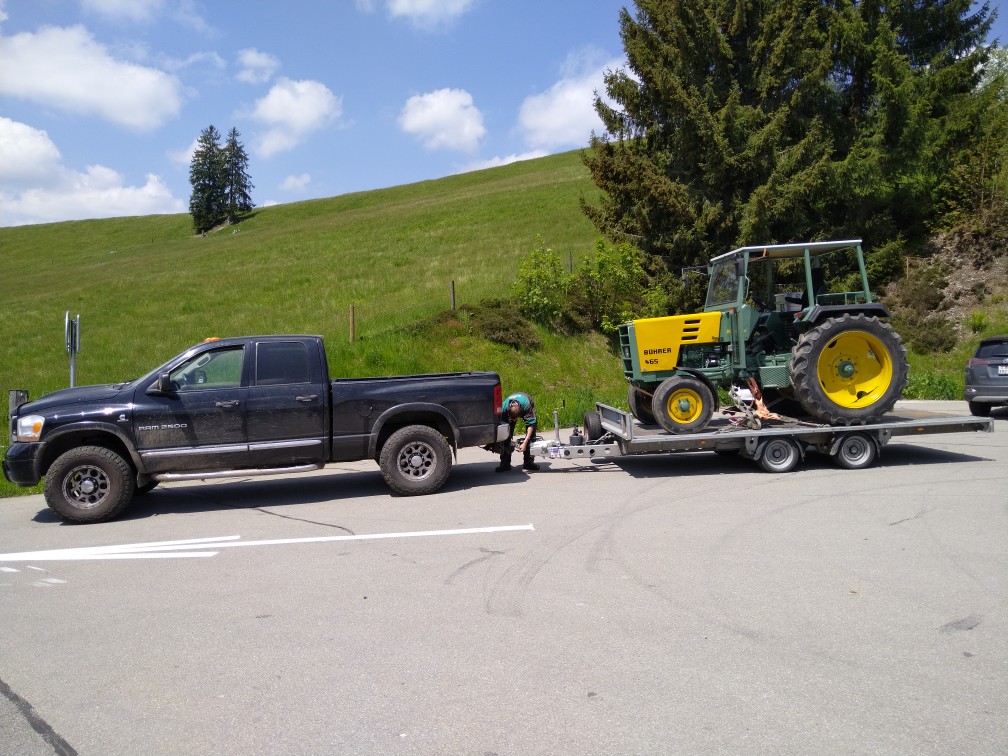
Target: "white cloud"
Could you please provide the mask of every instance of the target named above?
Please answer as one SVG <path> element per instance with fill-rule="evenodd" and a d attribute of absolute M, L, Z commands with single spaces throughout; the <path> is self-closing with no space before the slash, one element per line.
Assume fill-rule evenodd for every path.
<path fill-rule="evenodd" d="M 82 114 L 98 116 L 115 123 L 140 130 L 152 130 L 179 113 L 182 102 L 182 86 L 178 79 L 159 70 L 114 59 L 82 26 L 64 28 L 43 27 L 36 33 L 24 33 L 8 37 L 0 36 L 0 57 L 4 62 L 4 68 L 18 73 L 0 77 L 0 94 L 21 98 L 45 106 Z"/>
<path fill-rule="evenodd" d="M 169 151 L 166 156 L 172 161 L 181 165 L 187 166 L 191 165 L 193 156 L 195 152 L 198 142 L 198 138 L 194 138 L 192 142 L 187 147 L 177 150 Z"/>
<path fill-rule="evenodd" d="M 400 112 L 399 123 L 401 129 L 420 138 L 425 148 L 431 150 L 444 148 L 473 153 L 479 147 L 479 143 L 486 133 L 481 112 L 474 105 L 472 96 L 466 90 L 442 89 L 428 93 L 410 97 Z"/>
<path fill-rule="evenodd" d="M 599 130 L 602 124 L 594 108 L 594 92 L 605 93 L 604 71 L 625 65 L 625 61 L 614 59 L 600 64 L 591 62 L 591 53 L 569 58 L 565 68 L 566 75 L 554 84 L 549 90 L 526 98 L 521 106 L 519 114 L 519 128 L 527 144 L 535 148 L 550 150 L 587 145 L 592 129 Z"/>
<path fill-rule="evenodd" d="M 388 0 L 387 5 L 389 15 L 393 18 L 406 18 L 419 27 L 430 28 L 452 21 L 467 11 L 473 4 L 475 0 Z"/>
<path fill-rule="evenodd" d="M 7 226 L 76 219 L 185 212 L 186 207 L 183 201 L 172 196 L 171 191 L 157 175 L 147 174 L 144 186 L 127 186 L 119 173 L 105 166 L 93 165 L 80 172 L 66 168 L 61 162 L 59 150 L 45 132 L 7 118 L 0 117 L 0 225 Z"/>
<path fill-rule="evenodd" d="M 506 165 L 517 162 L 534 159 L 546 156 L 548 153 L 543 150 L 535 150 L 529 152 L 504 156 L 496 156 L 488 159 L 476 161 L 468 164 L 463 168 L 463 172 L 468 172 L 486 169 Z"/>
<path fill-rule="evenodd" d="M 275 154 L 292 149 L 310 134 L 337 120 L 342 114 L 342 100 L 337 97 L 322 83 L 310 80 L 295 81 L 281 77 L 264 97 L 256 101 L 251 117 L 267 126 L 267 131 L 259 136 L 256 148 L 257 153 L 264 157 L 269 157 Z"/>
<path fill-rule="evenodd" d="M 81 5 L 84 10 L 112 20 L 144 23 L 148 23 L 160 14 L 165 5 L 165 0 L 81 0 Z"/>
<path fill-rule="evenodd" d="M 311 181 L 311 177 L 309 173 L 304 173 L 297 176 L 291 175 L 286 177 L 281 184 L 280 188 L 285 191 L 296 192 L 303 192 Z"/>
<path fill-rule="evenodd" d="M 275 56 L 249 47 L 238 52 L 238 63 L 241 68 L 236 77 L 239 81 L 255 84 L 268 82 L 280 66 L 280 62 Z"/>
<path fill-rule="evenodd" d="M 38 130 L 25 124 L 0 116 L 0 188 L 35 182 L 50 182 L 60 167 L 60 153 L 45 131 Z"/>

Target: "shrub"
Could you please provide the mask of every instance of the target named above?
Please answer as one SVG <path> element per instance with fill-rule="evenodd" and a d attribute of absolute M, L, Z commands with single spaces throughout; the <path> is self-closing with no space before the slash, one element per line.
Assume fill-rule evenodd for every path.
<path fill-rule="evenodd" d="M 928 371 L 919 372 L 911 371 L 908 383 L 903 392 L 903 397 L 909 399 L 948 400 L 962 399 L 964 386 L 963 379 L 954 377 L 947 374 Z"/>
<path fill-rule="evenodd" d="M 545 246 L 541 237 L 537 236 L 536 245 L 528 257 L 519 264 L 518 277 L 514 287 L 515 298 L 522 313 L 533 321 L 549 326 L 558 324 L 567 303 L 567 292 L 569 276 L 564 271 L 559 255 Z"/>
<path fill-rule="evenodd" d="M 486 300 L 475 306 L 465 306 L 461 308 L 466 312 L 470 329 L 473 334 L 494 342 L 520 350 L 534 350 L 540 347 L 541 341 L 535 326 L 524 318 L 515 300 Z"/>

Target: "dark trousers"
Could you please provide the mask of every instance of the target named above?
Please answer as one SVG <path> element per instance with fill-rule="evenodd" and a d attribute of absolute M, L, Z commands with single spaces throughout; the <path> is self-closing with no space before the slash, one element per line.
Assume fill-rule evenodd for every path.
<path fill-rule="evenodd" d="M 510 466 L 511 462 L 512 446 L 516 422 L 509 422 L 509 435 L 500 455 L 501 465 L 506 466 Z M 531 452 L 531 440 L 526 446 L 523 455 L 523 465 L 527 466 L 533 464 L 533 458 Z M 533 431 L 533 438 L 536 436 Z"/>

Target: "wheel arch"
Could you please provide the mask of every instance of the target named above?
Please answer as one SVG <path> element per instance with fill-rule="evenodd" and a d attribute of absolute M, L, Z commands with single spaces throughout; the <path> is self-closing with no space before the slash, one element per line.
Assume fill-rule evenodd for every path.
<path fill-rule="evenodd" d="M 803 323 L 809 326 L 814 326 L 828 319 L 839 318 L 846 314 L 872 316 L 880 318 L 891 318 L 891 314 L 886 306 L 880 303 L 864 303 L 855 305 L 817 305 L 811 308 L 806 316 L 802 319 Z"/>
<path fill-rule="evenodd" d="M 43 453 L 39 459 L 39 477 L 46 475 L 56 459 L 71 449 L 83 446 L 98 446 L 110 449 L 127 461 L 136 472 L 142 472 L 144 468 L 128 437 L 116 426 L 97 423 L 87 423 L 62 427 L 47 436 Z"/>
<path fill-rule="evenodd" d="M 439 431 L 447 440 L 457 458 L 457 440 L 459 433 L 458 423 L 452 414 L 441 405 L 418 402 L 400 405 L 389 409 L 380 416 L 373 427 L 369 445 L 369 457 L 377 459 L 388 438 L 401 428 L 413 425 L 424 425 Z"/>

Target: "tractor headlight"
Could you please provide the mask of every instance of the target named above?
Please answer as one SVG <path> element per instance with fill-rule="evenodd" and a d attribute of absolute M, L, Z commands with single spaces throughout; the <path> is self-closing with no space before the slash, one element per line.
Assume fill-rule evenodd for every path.
<path fill-rule="evenodd" d="M 38 441 L 40 437 L 44 423 L 44 417 L 36 415 L 29 415 L 17 418 L 15 437 L 17 442 L 31 442 Z"/>

